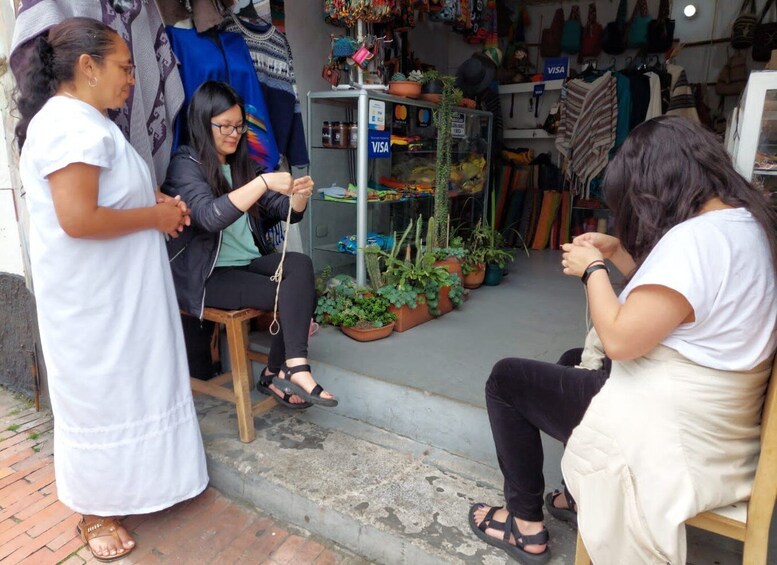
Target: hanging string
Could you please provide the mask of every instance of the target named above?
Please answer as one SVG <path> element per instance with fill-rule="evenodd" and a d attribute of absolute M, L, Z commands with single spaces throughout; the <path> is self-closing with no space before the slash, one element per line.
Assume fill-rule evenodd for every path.
<path fill-rule="evenodd" d="M 280 261 L 275 273 L 270 280 L 276 283 L 276 289 L 273 313 L 273 320 L 269 328 L 270 335 L 277 335 L 280 330 L 280 325 L 278 319 L 278 304 L 280 287 L 283 275 L 283 268 L 288 242 L 288 235 L 291 223 L 290 224 L 292 209 L 292 200 L 293 194 L 289 194 L 289 203 L 284 232 L 284 237 Z"/>

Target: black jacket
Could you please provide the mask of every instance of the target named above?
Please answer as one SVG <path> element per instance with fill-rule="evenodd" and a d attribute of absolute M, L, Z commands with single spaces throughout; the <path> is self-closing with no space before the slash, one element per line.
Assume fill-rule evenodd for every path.
<path fill-rule="evenodd" d="M 205 283 L 213 270 L 221 243 L 221 231 L 237 220 L 243 212 L 236 207 L 226 195 L 217 197 L 208 183 L 192 148 L 188 146 L 181 146 L 172 158 L 162 190 L 166 195 L 179 196 L 190 207 L 191 224 L 178 237 L 169 239 L 167 246 L 179 307 L 186 312 L 202 318 L 204 307 Z M 264 256 L 275 251 L 265 237 L 266 232 L 280 221 L 286 220 L 290 202 L 288 197 L 268 190 L 248 212 L 249 225 L 259 250 Z M 303 213 L 292 211 L 291 223 L 299 222 L 303 218 Z"/>

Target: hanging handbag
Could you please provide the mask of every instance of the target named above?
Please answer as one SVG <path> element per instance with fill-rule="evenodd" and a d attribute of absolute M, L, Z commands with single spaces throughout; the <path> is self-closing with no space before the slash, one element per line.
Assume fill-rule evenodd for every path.
<path fill-rule="evenodd" d="M 675 24 L 675 20 L 670 19 L 669 0 L 661 0 L 659 6 L 658 17 L 649 23 L 647 33 L 647 49 L 649 53 L 664 53 L 671 48 L 674 38 Z"/>
<path fill-rule="evenodd" d="M 744 0 L 738 16 L 735 20 L 732 26 L 731 39 L 731 44 L 734 49 L 747 49 L 752 45 L 757 22 L 756 9 L 756 0 Z"/>
<path fill-rule="evenodd" d="M 626 15 L 627 11 L 626 0 L 620 0 L 617 13 L 616 19 L 605 26 L 602 39 L 602 48 L 605 53 L 612 55 L 618 55 L 623 53 L 626 49 Z"/>
<path fill-rule="evenodd" d="M 720 96 L 738 96 L 745 88 L 749 72 L 747 68 L 746 57 L 744 54 L 737 53 L 732 56 L 730 56 L 719 72 L 715 85 L 715 91 Z"/>
<path fill-rule="evenodd" d="M 576 5 L 571 8 L 570 15 L 563 27 L 561 45 L 562 51 L 567 53 L 574 54 L 579 52 L 581 43 L 582 29 L 579 6 Z"/>
<path fill-rule="evenodd" d="M 597 21 L 596 7 L 595 3 L 590 3 L 588 9 L 587 22 L 582 31 L 582 37 L 580 53 L 581 57 L 596 57 L 601 53 L 602 49 L 603 28 Z"/>
<path fill-rule="evenodd" d="M 627 39 L 628 48 L 642 48 L 647 46 L 647 36 L 648 26 L 651 20 L 649 14 L 646 0 L 637 0 L 628 26 Z"/>
<path fill-rule="evenodd" d="M 564 26 L 564 16 L 562 8 L 558 8 L 555 13 L 553 20 L 550 27 L 542 30 L 540 45 L 540 53 L 542 57 L 558 57 L 561 53 L 561 39 Z"/>
<path fill-rule="evenodd" d="M 768 62 L 771 57 L 771 51 L 777 48 L 777 22 L 772 22 L 764 23 L 763 21 L 767 13 L 773 5 L 777 13 L 777 5 L 775 5 L 775 0 L 767 0 L 755 29 L 752 48 L 752 57 L 754 61 L 763 62 Z"/>

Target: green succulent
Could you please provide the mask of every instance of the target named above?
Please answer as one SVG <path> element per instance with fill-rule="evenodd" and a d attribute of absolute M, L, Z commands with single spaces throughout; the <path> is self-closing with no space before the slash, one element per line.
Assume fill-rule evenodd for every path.
<path fill-rule="evenodd" d="M 424 73 L 418 70 L 413 70 L 408 74 L 407 79 L 407 80 L 417 82 L 422 82 L 424 78 Z"/>
<path fill-rule="evenodd" d="M 399 72 L 397 72 L 392 75 L 390 80 L 393 81 L 404 81 L 408 80 L 407 76 L 403 73 Z"/>

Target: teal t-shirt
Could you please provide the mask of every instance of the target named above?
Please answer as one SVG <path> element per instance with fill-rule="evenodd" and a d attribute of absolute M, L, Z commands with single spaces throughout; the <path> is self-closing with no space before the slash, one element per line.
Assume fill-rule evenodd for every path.
<path fill-rule="evenodd" d="M 254 241 L 248 222 L 247 214 L 243 213 L 236 221 L 222 231 L 222 240 L 215 267 L 244 266 L 249 264 L 261 255 Z M 231 166 L 226 164 L 221 166 L 222 172 L 230 186 L 232 186 Z"/>

